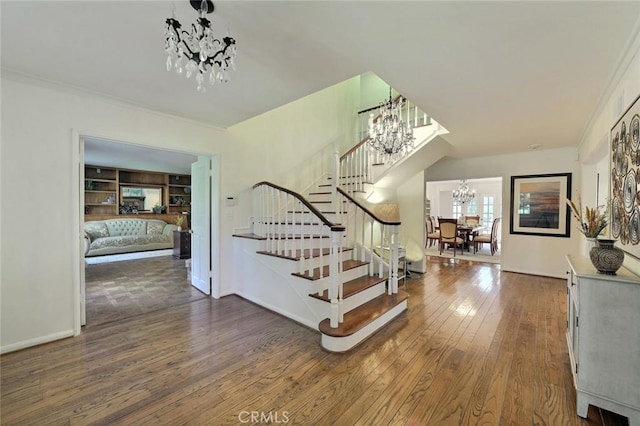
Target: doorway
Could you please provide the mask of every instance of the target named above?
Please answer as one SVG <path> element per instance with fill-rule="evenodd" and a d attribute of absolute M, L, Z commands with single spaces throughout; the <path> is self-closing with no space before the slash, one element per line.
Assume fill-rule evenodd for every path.
<path fill-rule="evenodd" d="M 190 280 L 191 271 L 186 260 L 172 257 L 173 251 L 169 249 L 114 256 L 110 259 L 103 257 L 102 261 L 86 263 L 83 255 L 80 264 L 80 317 L 81 325 L 94 326 L 147 313 L 153 311 L 209 297 L 192 286 Z M 165 150 L 94 137 L 80 136 L 77 141 L 80 154 L 80 170 L 84 171 L 84 164 L 96 164 L 104 166 L 125 169 L 154 171 L 164 173 L 191 174 L 191 164 L 198 160 L 198 155 Z M 83 199 L 84 175 L 80 173 L 80 194 Z M 214 215 L 207 213 L 212 218 L 206 222 L 209 232 L 217 227 L 211 226 Z M 80 214 L 81 228 L 84 222 L 83 209 Z M 208 203 L 208 208 L 213 210 L 212 203 Z M 211 260 L 207 259 L 206 263 L 211 265 Z M 81 207 L 85 203 L 81 200 Z M 210 257 L 208 250 L 206 255 Z"/>
<path fill-rule="evenodd" d="M 498 250 L 493 253 L 490 243 L 478 244 L 478 251 L 474 253 L 474 246 L 471 244 L 473 237 L 469 236 L 467 245 L 465 237 L 465 249 L 462 253 L 458 252 L 455 257 L 460 259 L 488 263 L 501 264 L 501 224 L 502 202 L 502 177 L 492 177 L 490 178 L 467 179 L 466 183 L 474 195 L 471 199 L 463 203 L 454 201 L 453 193 L 461 186 L 461 180 L 433 181 L 426 183 L 426 195 L 425 216 L 431 216 L 433 225 L 437 226 L 438 217 L 457 219 L 459 223 L 464 223 L 465 217 L 469 216 L 479 218 L 479 225 L 474 225 L 477 229 L 475 233 L 479 235 L 491 235 L 495 219 L 501 219 L 496 222 Z M 441 254 L 436 240 L 424 250 L 428 256 L 453 258 L 453 250 L 444 250 Z"/>

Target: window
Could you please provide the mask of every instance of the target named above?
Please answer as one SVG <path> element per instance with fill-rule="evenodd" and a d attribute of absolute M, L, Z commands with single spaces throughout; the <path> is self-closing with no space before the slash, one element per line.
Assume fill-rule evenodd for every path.
<path fill-rule="evenodd" d="M 483 226 L 485 229 L 490 230 L 494 219 L 494 196 L 484 196 L 483 201 L 482 214 Z"/>
<path fill-rule="evenodd" d="M 453 206 L 453 217 L 455 218 L 459 218 L 462 214 L 462 209 L 460 204 L 454 203 Z"/>
<path fill-rule="evenodd" d="M 467 205 L 466 215 L 469 216 L 474 215 L 478 215 L 478 211 L 477 200 L 475 197 L 474 199 L 470 200 Z"/>

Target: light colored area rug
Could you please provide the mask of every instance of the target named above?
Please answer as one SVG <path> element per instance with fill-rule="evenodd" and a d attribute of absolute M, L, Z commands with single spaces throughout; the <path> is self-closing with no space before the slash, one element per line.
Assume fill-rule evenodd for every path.
<path fill-rule="evenodd" d="M 456 259 L 497 264 L 500 264 L 500 246 L 497 252 L 492 256 L 490 251 L 489 244 L 485 244 L 484 247 L 474 254 L 472 247 L 471 252 L 465 251 L 462 255 L 459 250 L 456 250 Z M 433 246 L 424 250 L 427 256 L 431 256 L 447 258 L 454 258 L 452 249 L 443 250 L 442 255 L 440 255 L 439 250 L 437 246 Z"/>
<path fill-rule="evenodd" d="M 167 249 L 163 250 L 156 250 L 150 251 L 129 253 L 109 255 L 90 257 L 85 258 L 85 264 L 98 264 L 122 261 L 125 260 L 139 259 L 146 258 L 162 256 L 171 256 L 173 253 L 173 249 Z"/>

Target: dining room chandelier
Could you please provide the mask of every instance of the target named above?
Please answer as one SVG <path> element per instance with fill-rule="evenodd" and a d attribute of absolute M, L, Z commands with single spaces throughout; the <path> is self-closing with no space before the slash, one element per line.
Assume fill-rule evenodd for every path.
<path fill-rule="evenodd" d="M 205 92 L 205 77 L 213 86 L 217 81 L 226 83 L 230 80 L 229 67 L 235 71 L 236 41 L 228 34 L 220 39 L 214 36 L 210 21 L 206 18 L 206 14 L 212 13 L 214 9 L 213 3 L 209 0 L 191 0 L 190 4 L 200 14 L 195 23 L 191 24 L 191 32 L 181 29 L 182 25 L 175 17 L 175 9 L 172 13 L 172 17 L 166 19 L 165 38 L 165 51 L 168 55 L 166 63 L 167 70 L 175 69 L 178 74 L 185 74 L 189 79 L 195 72 L 198 92 Z"/>
<path fill-rule="evenodd" d="M 402 120 L 401 113 L 401 108 L 405 101 L 404 97 L 399 97 L 396 103 L 393 101 L 391 88 L 389 88 L 389 100 L 381 103 L 378 108 L 378 117 L 374 119 L 374 114 L 370 112 L 369 119 L 369 144 L 387 158 L 392 161 L 396 161 L 405 156 L 414 149 L 414 141 L 413 130 L 410 125 Z"/>
<path fill-rule="evenodd" d="M 461 205 L 470 201 L 475 198 L 475 190 L 471 190 L 466 180 L 461 180 L 458 188 L 453 191 L 453 200 L 457 205 Z"/>

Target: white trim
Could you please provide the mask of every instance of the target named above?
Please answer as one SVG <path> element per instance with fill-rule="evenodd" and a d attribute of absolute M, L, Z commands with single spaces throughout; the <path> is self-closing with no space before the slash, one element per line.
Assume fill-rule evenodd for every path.
<path fill-rule="evenodd" d="M 4 346 L 0 348 L 0 354 L 11 352 L 51 342 L 65 338 L 72 337 L 76 336 L 76 333 L 71 329 L 39 337 L 18 342 Z"/>
<path fill-rule="evenodd" d="M 259 298 L 255 298 L 242 292 L 237 292 L 233 293 L 240 297 L 258 305 L 264 308 L 279 314 L 285 317 L 293 320 L 299 323 L 317 331 L 319 326 L 319 323 L 312 323 L 307 319 L 291 313 L 276 306 L 265 302 Z"/>
<path fill-rule="evenodd" d="M 73 300 L 73 336 L 78 336 L 81 330 L 83 314 L 82 309 L 85 304 L 81 300 L 82 292 L 82 277 L 81 268 L 85 267 L 81 263 L 82 252 L 80 250 L 80 244 L 84 244 L 83 232 L 81 232 L 84 222 L 83 218 L 84 210 L 84 192 L 80 192 L 80 185 L 84 185 L 81 176 L 80 168 L 84 166 L 84 159 L 80 157 L 83 150 L 83 142 L 77 130 L 71 128 L 72 162 L 73 166 L 71 172 L 73 185 L 71 187 L 71 199 L 79 201 L 77 207 L 72 209 L 72 223 L 77 226 L 72 227 L 71 241 L 76 242 L 72 245 L 72 284 L 73 292 L 72 296 Z"/>
<path fill-rule="evenodd" d="M 518 269 L 505 269 L 503 265 L 502 264 L 501 270 L 504 272 L 509 272 L 529 275 L 536 276 L 554 278 L 563 279 L 561 280 L 566 280 L 566 276 L 564 275 L 558 275 L 545 273 L 537 271 L 524 270 Z"/>
<path fill-rule="evenodd" d="M 223 202 L 221 196 L 221 180 L 220 154 L 210 156 L 211 164 L 210 170 L 211 182 L 210 189 L 211 193 L 210 202 L 210 213 L 211 261 L 211 269 L 210 273 L 211 279 L 211 297 L 218 299 L 221 297 L 221 273 L 220 260 L 221 222 L 220 207 Z"/>
<path fill-rule="evenodd" d="M 85 264 L 100 264 L 120 261 L 165 256 L 171 256 L 173 253 L 173 249 L 162 249 L 160 250 L 155 250 L 139 252 L 124 253 L 118 254 L 100 256 L 88 257 L 85 258 Z"/>
<path fill-rule="evenodd" d="M 366 339 L 380 329 L 407 309 L 407 300 L 405 300 L 366 326 L 351 335 L 343 337 L 335 337 L 322 334 L 321 344 L 323 348 L 331 352 L 344 352 L 354 347 L 358 344 Z"/>

